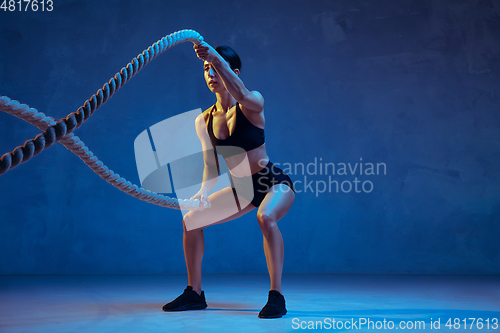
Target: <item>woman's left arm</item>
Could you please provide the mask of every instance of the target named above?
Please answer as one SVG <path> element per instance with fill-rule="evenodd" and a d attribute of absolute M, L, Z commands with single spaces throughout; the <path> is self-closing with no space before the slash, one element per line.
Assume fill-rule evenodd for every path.
<path fill-rule="evenodd" d="M 194 48 L 199 58 L 210 63 L 217 72 L 220 78 L 221 78 L 226 89 L 229 93 L 237 102 L 250 111 L 259 112 L 263 111 L 264 100 L 261 94 L 256 91 L 249 91 L 237 74 L 239 74 L 238 68 L 233 71 L 225 60 L 215 49 L 205 42 L 203 42 L 199 45 L 195 45 Z"/>

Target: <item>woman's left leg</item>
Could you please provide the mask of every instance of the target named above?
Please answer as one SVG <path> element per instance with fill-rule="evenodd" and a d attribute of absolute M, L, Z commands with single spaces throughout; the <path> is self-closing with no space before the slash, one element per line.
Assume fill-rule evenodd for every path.
<path fill-rule="evenodd" d="M 258 210 L 257 217 L 263 235 L 264 245 L 264 250 L 271 283 L 271 290 L 275 290 L 281 293 L 281 282 L 284 254 L 284 248 L 283 239 L 279 229 L 277 223 L 289 210 L 295 198 L 295 194 L 290 187 L 285 184 L 277 184 L 272 187 L 266 195 Z"/>

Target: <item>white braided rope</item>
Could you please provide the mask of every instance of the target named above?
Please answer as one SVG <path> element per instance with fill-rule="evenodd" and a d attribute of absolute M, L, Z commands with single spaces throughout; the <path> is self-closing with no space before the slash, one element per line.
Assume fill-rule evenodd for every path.
<path fill-rule="evenodd" d="M 79 138 L 72 133 L 68 133 L 64 138 L 59 141 L 62 145 L 75 154 L 100 177 L 118 189 L 134 197 L 143 201 L 164 207 L 186 210 L 196 210 L 199 206 L 199 200 L 189 200 L 177 199 L 155 193 L 131 183 L 111 170 L 99 160 Z M 0 99 L 0 111 L 3 111 L 27 122 L 43 131 L 57 122 L 54 119 L 37 110 L 26 105 L 9 99 L 3 95 Z"/>
<path fill-rule="evenodd" d="M 152 192 L 133 184 L 111 170 L 91 152 L 80 139 L 71 132 L 66 134 L 59 142 L 76 155 L 99 176 L 118 189 L 140 200 L 164 207 L 186 210 L 196 210 L 206 208 L 211 205 L 205 201 L 201 207 L 198 199 L 192 200 L 177 199 Z M 92 113 L 110 97 L 120 87 L 138 72 L 142 67 L 159 54 L 176 45 L 188 41 L 198 44 L 204 39 L 198 33 L 192 30 L 182 30 L 162 38 L 140 54 L 118 73 L 115 78 L 110 80 L 111 88 L 107 84 L 86 102 L 85 108 L 92 108 Z M 50 127 L 56 125 L 56 121 L 35 109 L 4 96 L 0 96 L 0 111 L 8 113 L 31 124 L 44 131 Z"/>

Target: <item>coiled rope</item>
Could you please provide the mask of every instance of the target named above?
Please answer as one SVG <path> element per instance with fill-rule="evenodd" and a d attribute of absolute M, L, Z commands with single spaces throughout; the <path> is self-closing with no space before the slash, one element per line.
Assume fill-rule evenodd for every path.
<path fill-rule="evenodd" d="M 157 56 L 172 47 L 188 41 L 199 44 L 203 41 L 203 37 L 194 30 L 181 30 L 164 37 L 146 49 L 124 67 L 76 111 L 61 119 L 56 122 L 52 117 L 48 117 L 35 109 L 4 96 L 0 96 L 0 110 L 8 113 L 28 122 L 43 131 L 33 139 L 27 140 L 24 145 L 15 148 L 12 152 L 4 154 L 0 159 L 0 175 L 27 161 L 56 142 L 60 142 L 69 150 L 81 158 L 85 164 L 103 179 L 120 190 L 138 199 L 164 207 L 176 209 L 197 209 L 200 201 L 194 200 L 185 200 L 172 198 L 146 190 L 130 182 L 116 174 L 100 161 L 78 137 L 73 135 L 73 131 L 78 128 L 102 105 L 127 82 L 152 60 Z"/>

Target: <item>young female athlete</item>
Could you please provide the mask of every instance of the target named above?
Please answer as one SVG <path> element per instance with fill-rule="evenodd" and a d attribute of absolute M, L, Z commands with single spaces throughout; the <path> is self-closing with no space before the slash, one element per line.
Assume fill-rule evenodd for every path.
<path fill-rule="evenodd" d="M 173 301 L 163 306 L 163 311 L 177 311 L 207 308 L 204 293 L 201 288 L 202 259 L 204 251 L 203 227 L 193 229 L 185 226 L 200 225 L 198 221 L 216 221 L 212 224 L 225 222 L 238 218 L 258 207 L 257 218 L 263 236 L 264 248 L 271 284 L 267 303 L 259 313 L 259 318 L 278 318 L 286 314 L 285 300 L 281 293 L 281 284 L 284 250 L 283 239 L 277 223 L 289 210 L 295 198 L 292 180 L 285 173 L 271 163 L 266 151 L 264 132 L 265 119 L 263 110 L 264 100 L 260 92 L 248 90 L 239 77 L 241 62 L 239 56 L 228 46 L 220 46 L 215 49 L 205 42 L 194 46 L 197 56 L 204 61 L 204 76 L 209 89 L 216 95 L 216 103 L 196 118 L 196 130 L 203 148 L 205 165 L 202 188 L 190 199 L 198 199 L 202 202 L 209 201 L 212 207 L 208 209 L 188 212 L 183 218 L 184 230 L 183 243 L 188 276 L 188 286 L 180 296 Z M 217 180 L 219 166 L 216 156 L 217 152 L 223 156 L 230 172 L 232 186 L 208 195 Z M 253 195 L 235 196 L 236 192 L 245 192 L 246 183 L 253 187 Z M 235 197 L 239 208 L 234 212 Z"/>

